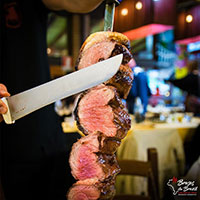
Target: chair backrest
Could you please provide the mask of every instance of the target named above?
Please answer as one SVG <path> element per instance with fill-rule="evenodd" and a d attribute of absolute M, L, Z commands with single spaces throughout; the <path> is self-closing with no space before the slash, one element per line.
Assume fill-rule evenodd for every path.
<path fill-rule="evenodd" d="M 155 148 L 149 148 L 147 152 L 148 156 L 148 160 L 147 161 L 129 160 L 118 160 L 118 163 L 121 169 L 120 175 L 129 175 L 138 176 L 147 177 L 148 181 L 148 196 L 127 195 L 116 195 L 114 199 L 115 200 L 121 200 L 119 199 L 126 200 L 132 200 L 130 199 L 138 200 L 143 199 L 154 200 L 158 200 L 159 198 L 159 193 L 158 174 L 158 159 L 157 152 Z"/>

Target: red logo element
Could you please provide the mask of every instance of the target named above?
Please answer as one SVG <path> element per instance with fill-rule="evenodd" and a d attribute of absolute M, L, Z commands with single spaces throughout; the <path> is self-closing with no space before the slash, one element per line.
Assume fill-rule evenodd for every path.
<path fill-rule="evenodd" d="M 12 3 L 7 4 L 4 6 L 5 12 L 5 16 L 6 26 L 9 28 L 19 28 L 21 25 L 21 15 L 19 7 L 17 3 L 16 2 L 12 2 Z"/>
<path fill-rule="evenodd" d="M 173 195 L 184 196 L 197 196 L 198 188 L 199 186 L 195 184 L 195 180 L 190 180 L 178 179 L 175 177 L 174 177 L 168 181 L 167 184 L 169 186 L 173 193 Z"/>
<path fill-rule="evenodd" d="M 172 181 L 173 183 L 177 183 L 177 178 L 175 177 L 173 177 Z"/>

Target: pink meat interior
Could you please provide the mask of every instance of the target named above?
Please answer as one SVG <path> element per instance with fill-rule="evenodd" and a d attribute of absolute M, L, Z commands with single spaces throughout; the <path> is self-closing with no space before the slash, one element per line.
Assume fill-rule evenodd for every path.
<path fill-rule="evenodd" d="M 81 69 L 87 67 L 100 61 L 101 60 L 103 60 L 109 58 L 111 54 L 113 49 L 114 49 L 116 43 L 114 42 L 108 41 L 105 41 L 98 43 L 94 45 L 88 49 L 83 53 L 85 55 L 83 56 L 82 56 L 78 66 L 78 69 Z"/>
<path fill-rule="evenodd" d="M 74 186 L 73 186 L 69 192 L 68 196 L 68 200 L 95 200 L 99 199 L 100 195 L 100 192 L 95 186 L 91 185 L 90 186 L 86 185 L 76 185 Z"/>
<path fill-rule="evenodd" d="M 79 170 L 77 170 L 77 176 L 79 180 L 82 180 L 90 178 L 97 178 L 102 179 L 104 175 L 104 174 L 100 165 L 98 164 L 97 159 L 98 159 L 96 154 L 90 151 L 86 145 L 82 145 L 80 150 L 79 151 L 79 161 L 78 166 Z"/>
<path fill-rule="evenodd" d="M 69 161 L 72 170 L 72 174 L 76 180 L 82 180 L 94 178 L 97 179 L 103 179 L 105 178 L 105 174 L 103 171 L 102 166 L 96 161 L 98 161 L 98 157 L 95 152 L 98 152 L 98 148 L 99 146 L 97 137 L 93 137 L 93 135 L 89 135 L 84 137 L 79 140 L 73 145 Z"/>
<path fill-rule="evenodd" d="M 114 96 L 115 95 L 113 91 L 107 87 L 99 87 L 98 89 L 94 89 L 92 90 L 82 98 L 79 104 L 79 110 L 78 114 L 79 116 L 80 122 L 83 126 L 88 132 L 89 133 L 91 133 L 99 131 L 103 133 L 107 136 L 115 136 L 117 130 L 116 126 L 113 121 L 114 121 L 114 116 L 112 108 L 108 104 L 108 103 Z"/>

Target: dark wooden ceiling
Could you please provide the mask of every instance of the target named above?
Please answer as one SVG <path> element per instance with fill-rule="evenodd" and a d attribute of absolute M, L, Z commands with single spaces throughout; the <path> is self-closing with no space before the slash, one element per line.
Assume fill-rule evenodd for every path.
<path fill-rule="evenodd" d="M 66 19 L 66 25 L 64 25 L 64 23 L 62 19 L 60 19 L 60 23 L 55 23 L 57 24 L 56 26 L 54 22 L 57 20 L 58 21 L 57 17 L 54 15 L 52 15 L 49 21 L 49 29 L 50 31 L 48 37 L 48 42 L 49 46 L 54 46 L 57 44 L 58 48 L 63 48 L 63 43 L 64 39 L 60 40 L 62 42 L 58 43 L 59 39 L 60 38 L 64 38 L 63 35 L 66 35 L 67 23 L 68 23 Z M 174 11 L 175 13 L 183 11 L 186 11 L 197 5 L 200 5 L 200 0 L 176 0 L 176 8 Z M 105 2 L 104 2 L 95 10 L 93 12 L 89 13 L 91 21 L 91 27 L 96 26 L 98 26 L 98 22 L 102 20 L 103 20 L 104 16 L 105 6 Z M 169 3 L 171 1 L 169 0 L 159 0 L 162 1 L 166 1 L 166 3 Z M 159 16 L 159 19 L 164 18 L 164 17 L 163 13 L 162 16 Z M 127 0 L 123 0 L 122 4 L 126 3 Z M 133 2 L 135 1 L 136 2 L 138 0 L 132 0 Z M 66 44 L 64 44 L 64 47 L 66 47 Z M 138 21 L 137 20 L 137 23 L 135 22 L 137 25 Z M 149 0 L 148 0 L 149 2 L 151 1 Z M 168 19 L 167 19 L 168 21 L 170 20 Z M 128 23 L 127 20 L 126 23 Z M 143 1 L 145 0 L 140 0 Z M 62 20 L 62 24 L 61 22 Z"/>

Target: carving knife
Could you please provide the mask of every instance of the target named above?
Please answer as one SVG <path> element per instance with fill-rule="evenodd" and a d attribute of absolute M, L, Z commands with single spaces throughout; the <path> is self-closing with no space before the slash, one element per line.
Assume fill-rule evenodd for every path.
<path fill-rule="evenodd" d="M 1 98 L 6 104 L 8 108 L 8 112 L 3 115 L 4 121 L 8 124 L 14 123 L 16 119 L 17 120 L 39 109 L 56 101 L 70 96 L 81 92 L 104 82 L 111 78 L 118 70 L 121 64 L 123 56 L 122 54 L 115 56 L 106 60 L 99 62 L 95 64 L 59 78 L 33 88 L 12 96 Z"/>

